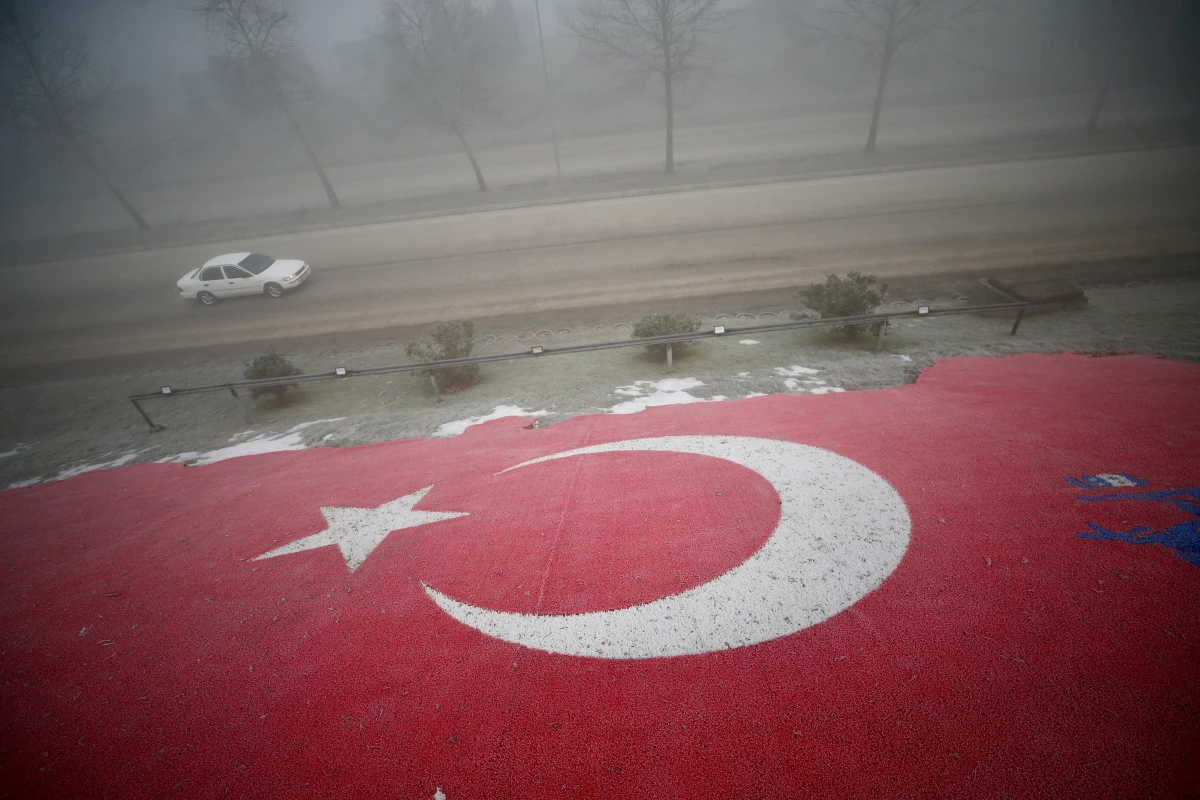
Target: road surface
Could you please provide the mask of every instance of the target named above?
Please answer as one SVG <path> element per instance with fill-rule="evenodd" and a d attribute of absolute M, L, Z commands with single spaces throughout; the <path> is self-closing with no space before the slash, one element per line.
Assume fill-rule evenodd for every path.
<path fill-rule="evenodd" d="M 684 126 L 677 131 L 676 157 L 686 171 L 707 175 L 714 166 L 852 152 L 861 146 L 869 126 L 869 102 L 857 113 L 824 113 L 792 118 L 743 120 L 727 124 Z M 999 102 L 885 109 L 879 141 L 880 150 L 917 146 L 953 145 L 1078 131 L 1090 108 L 1092 96 L 1077 95 L 1019 99 Z M 228 219 L 322 207 L 326 200 L 316 177 L 309 169 L 295 172 L 183 185 L 148 187 L 124 186 L 132 202 L 153 225 Z M 350 206 L 475 191 L 474 176 L 461 152 L 352 164 L 327 164 L 330 177 L 344 205 Z M 110 196 L 98 191 L 51 199 L 3 196 L 4 213 L 0 215 L 0 242 L 129 228 L 132 221 Z M 659 171 L 663 163 L 663 132 L 651 131 L 564 140 L 561 150 L 565 177 L 577 179 Z M 554 166 L 548 141 L 501 147 L 478 147 L 478 158 L 492 187 L 532 187 L 554 179 Z M 1140 124 L 1177 116 L 1181 111 L 1168 97 L 1151 94 L 1118 93 L 1109 100 L 1105 119 L 1115 125 Z M 711 173 L 717 181 L 735 177 L 728 169 Z"/>
<path fill-rule="evenodd" d="M 1179 148 L 1107 155 L 918 170 L 473 213 L 284 235 L 218 245 L 190 246 L 0 269 L 0 367 L 434 322 L 651 300 L 792 287 L 856 268 L 888 277 L 1200 251 L 1200 148 Z M 307 259 L 316 269 L 313 282 L 279 301 L 256 297 L 228 300 L 210 308 L 179 300 L 173 285 L 180 275 L 217 253 L 243 250 Z"/>

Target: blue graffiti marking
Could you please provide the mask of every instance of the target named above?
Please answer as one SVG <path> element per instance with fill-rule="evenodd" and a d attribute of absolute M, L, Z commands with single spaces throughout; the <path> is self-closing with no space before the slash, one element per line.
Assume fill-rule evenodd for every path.
<path fill-rule="evenodd" d="M 1126 474 L 1119 474 L 1104 474 L 1091 476 L 1065 477 L 1066 481 L 1079 488 L 1087 489 L 1094 488 L 1111 488 L 1145 486 L 1149 482 Z"/>
<path fill-rule="evenodd" d="M 1190 489 L 1124 494 L 1079 498 L 1080 502 L 1092 502 L 1114 500 L 1132 500 L 1168 503 L 1192 515 L 1193 519 L 1156 531 L 1146 527 L 1140 527 L 1124 532 L 1110 531 L 1098 525 L 1087 523 L 1092 532 L 1077 533 L 1078 538 L 1121 541 L 1132 544 L 1161 544 L 1175 551 L 1178 556 L 1195 566 L 1200 567 L 1200 488 Z"/>

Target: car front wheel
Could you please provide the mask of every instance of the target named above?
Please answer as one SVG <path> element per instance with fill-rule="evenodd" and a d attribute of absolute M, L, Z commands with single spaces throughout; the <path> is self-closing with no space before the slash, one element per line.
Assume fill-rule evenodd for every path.
<path fill-rule="evenodd" d="M 217 298 L 211 293 L 206 291 L 202 291 L 197 294 L 197 298 L 199 302 L 205 305 L 210 306 L 214 304 Z"/>
<path fill-rule="evenodd" d="M 281 298 L 285 292 L 280 285 L 275 283 L 267 283 L 264 288 L 265 293 L 272 298 Z"/>

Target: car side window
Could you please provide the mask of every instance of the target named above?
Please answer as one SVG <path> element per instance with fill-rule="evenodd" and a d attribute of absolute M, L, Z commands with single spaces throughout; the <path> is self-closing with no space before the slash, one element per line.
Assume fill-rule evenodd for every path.
<path fill-rule="evenodd" d="M 230 279 L 246 279 L 252 277 L 250 273 L 245 270 L 235 266 L 225 266 L 224 268 L 226 276 Z"/>
<path fill-rule="evenodd" d="M 222 273 L 220 267 L 211 267 L 203 270 L 200 276 L 200 280 L 203 282 L 216 281 L 222 280 Z"/>

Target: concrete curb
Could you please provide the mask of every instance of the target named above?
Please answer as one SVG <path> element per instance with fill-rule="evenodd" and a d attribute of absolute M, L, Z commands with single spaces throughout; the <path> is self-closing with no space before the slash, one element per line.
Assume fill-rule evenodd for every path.
<path fill-rule="evenodd" d="M 837 178 L 950 168 L 968 166 L 1108 155 L 1122 153 L 1195 147 L 1200 143 L 1193 141 L 1130 145 L 1119 145 L 1096 148 L 1016 155 L 989 156 L 866 168 L 835 170 L 805 174 L 794 174 L 764 178 L 752 178 L 640 189 L 622 190 L 539 200 L 516 201 L 433 211 L 391 215 L 366 219 L 338 221 L 272 228 L 244 236 L 216 235 L 157 243 L 88 250 L 66 255 L 27 259 L 17 263 L 0 263 L 0 269 L 36 264 L 129 253 L 174 249 L 180 247 L 228 242 L 232 240 L 248 240 L 344 228 L 365 227 L 424 219 L 626 198 L 820 180 Z"/>

